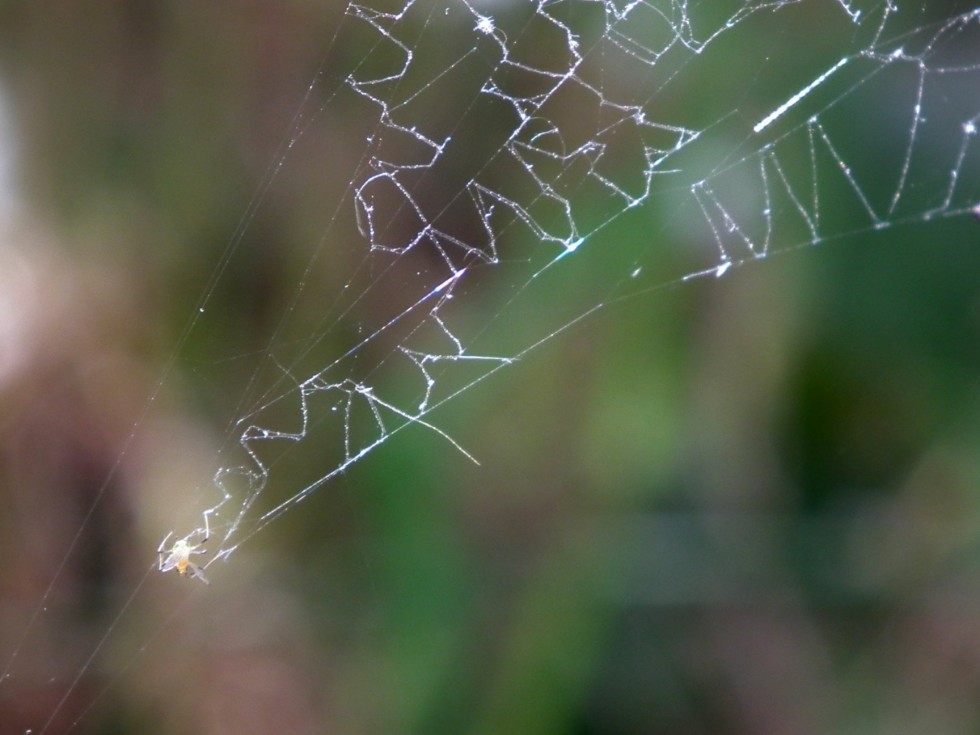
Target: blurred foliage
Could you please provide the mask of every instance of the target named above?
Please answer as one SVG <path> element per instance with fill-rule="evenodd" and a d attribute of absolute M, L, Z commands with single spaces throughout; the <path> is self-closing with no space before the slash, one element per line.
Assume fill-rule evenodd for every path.
<path fill-rule="evenodd" d="M 20 145 L 17 174 L 28 214 L 6 239 L 40 295 L 8 306 L 29 317 L 20 370 L 4 372 L 1 549 L 11 562 L 2 587 L 1 665 L 13 654 L 12 677 L 0 681 L 0 732 L 237 732 L 615 733 L 976 732 L 980 724 L 980 626 L 973 578 L 978 574 L 980 403 L 980 229 L 972 219 L 908 225 L 781 253 L 710 280 L 677 281 L 704 257 L 668 200 L 624 218 L 511 301 L 533 244 L 515 234 L 500 269 L 476 269 L 454 317 L 464 333 L 523 347 L 563 326 L 602 299 L 610 304 L 437 411 L 435 421 L 481 460 L 477 468 L 432 432 L 407 429 L 212 567 L 212 586 L 146 573 L 167 530 L 192 526 L 211 498 L 210 473 L 234 457 L 235 422 L 283 375 L 276 363 L 309 351 L 290 373 L 308 375 L 390 318 L 394 295 L 375 289 L 342 314 L 333 301 L 363 264 L 363 243 L 323 236 L 328 222 L 352 223 L 347 184 L 365 145 L 364 110 L 333 101 L 370 35 L 334 36 L 344 3 L 261 2 L 161 3 L 0 4 L 0 72 Z M 783 77 L 765 78 L 738 49 L 685 71 L 688 92 L 664 94 L 663 108 L 705 127 L 748 92 L 770 100 L 810 77 L 826 36 L 795 56 L 797 36 L 763 26 L 733 42 L 788 53 Z M 259 506 L 269 508 L 341 462 L 342 436 L 321 424 L 303 445 L 283 450 Z M 388 342 L 365 350 L 380 383 L 401 396 L 419 392 L 418 372 L 395 369 Z M 429 37 L 431 70 L 453 63 L 459 39 Z M 438 272 L 431 256 L 404 257 L 395 278 Z M 300 154 L 278 157 L 296 131 L 295 110 L 306 110 Z M 465 98 L 432 109 L 447 126 L 460 117 Z M 648 285 L 622 288 L 638 255 Z M 487 140 L 505 133 L 505 117 L 486 116 Z M 10 265 L 6 282 L 13 301 L 20 271 Z M 720 133 L 716 151 L 727 156 L 735 143 Z M 270 412 L 288 426 L 298 407 Z M 827 8 L 806 17 L 817 28 Z"/>

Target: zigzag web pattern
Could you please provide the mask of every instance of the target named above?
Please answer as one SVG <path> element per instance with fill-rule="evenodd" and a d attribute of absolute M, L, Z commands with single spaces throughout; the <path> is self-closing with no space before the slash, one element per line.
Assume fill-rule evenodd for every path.
<path fill-rule="evenodd" d="M 701 245 L 699 265 L 673 277 L 678 281 L 714 275 L 782 251 L 899 225 L 980 213 L 980 158 L 975 141 L 980 109 L 980 8 L 916 28 L 899 2 L 692 2 L 688 0 L 539 0 L 533 3 L 409 0 L 348 5 L 344 24 L 370 39 L 370 49 L 319 107 L 303 111 L 280 166 L 311 120 L 332 104 L 354 100 L 373 109 L 376 122 L 345 199 L 373 276 L 346 284 L 349 312 L 368 292 L 391 287 L 390 270 L 416 257 L 430 264 L 385 318 L 343 354 L 312 370 L 301 366 L 323 337 L 319 330 L 293 358 L 277 363 L 282 378 L 237 418 L 231 433 L 245 460 L 216 470 L 217 500 L 202 511 L 200 526 L 175 534 L 191 541 L 215 536 L 219 542 L 207 565 L 229 557 L 244 540 L 408 427 L 432 432 L 473 462 L 474 454 L 436 424 L 432 412 L 597 309 L 671 279 L 671 274 L 648 273 L 640 250 L 605 295 L 542 335 L 503 353 L 474 348 L 484 326 L 456 327 L 457 306 L 473 295 L 476 276 L 502 267 L 517 272 L 514 300 L 533 292 L 536 282 L 587 250 L 617 219 L 648 208 L 668 208 Z M 740 33 L 777 20 L 797 21 L 808 12 L 835 20 L 843 45 L 828 44 L 812 74 L 789 85 L 781 99 L 757 99 L 738 81 L 715 80 L 715 96 L 700 111 L 670 104 L 708 58 L 750 53 L 736 46 Z M 260 512 L 255 505 L 270 483 L 272 447 L 301 444 L 325 421 L 335 421 L 342 442 L 336 464 Z M 375 380 L 384 364 L 396 364 L 419 379 L 419 393 L 410 399 L 388 396 Z M 885 93 L 902 98 L 904 119 L 875 117 L 873 102 Z M 502 138 L 481 139 L 480 119 L 488 114 L 508 121 Z M 440 38 L 460 53 L 439 67 L 430 52 Z M 278 428 L 264 417 L 291 404 L 292 428 Z M 767 58 L 747 60 L 754 74 L 779 73 Z M 879 156 L 862 143 L 886 132 L 890 138 Z M 358 360 L 381 343 L 392 347 L 367 367 Z M 438 115 L 447 88 L 462 105 Z M 504 257 L 514 242 L 532 242 L 531 252 Z M 311 86 L 311 100 L 325 83 L 320 75 Z"/>

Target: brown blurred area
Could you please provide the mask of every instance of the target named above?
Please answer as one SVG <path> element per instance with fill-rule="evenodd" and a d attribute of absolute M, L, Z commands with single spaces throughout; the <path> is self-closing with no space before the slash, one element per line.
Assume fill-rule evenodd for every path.
<path fill-rule="evenodd" d="M 597 253 L 639 262 L 655 283 L 542 346 L 453 401 L 434 420 L 482 462 L 477 468 L 434 433 L 411 429 L 399 434 L 207 569 L 211 585 L 156 571 L 158 543 L 168 532 L 185 533 L 217 499 L 213 473 L 236 462 L 236 423 L 280 386 L 321 367 L 404 308 L 412 277 L 445 278 L 438 255 L 412 251 L 388 271 L 364 256 L 349 195 L 378 116 L 361 100 L 343 98 L 344 74 L 364 57 L 371 34 L 339 33 L 344 3 L 256 2 L 0 4 L 0 99 L 12 155 L 0 178 L 0 361 L 0 733 L 610 733 L 972 733 L 980 723 L 980 510 L 977 415 L 980 408 L 980 258 L 975 221 L 934 222 L 797 250 L 708 281 L 675 282 L 693 268 L 687 223 L 664 230 L 669 201 L 605 231 L 559 279 L 550 270 L 516 312 L 504 312 L 529 256 L 516 236 L 499 271 L 477 268 L 452 315 L 455 328 L 524 346 L 570 322 L 595 303 L 595 279 L 625 280 L 629 267 L 607 276 Z M 258 528 L 257 515 L 340 464 L 344 433 L 322 419 L 303 445 L 283 452 L 243 532 Z M 418 393 L 419 375 L 390 359 L 399 341 L 367 347 L 363 368 L 397 395 Z M 716 70 L 662 103 L 667 115 L 717 121 L 703 82 L 738 88 Z M 469 42 L 420 21 L 405 32 L 432 50 L 432 71 L 449 67 Z M 431 109 L 445 126 L 462 116 L 471 99 L 447 97 Z M 789 42 L 763 33 L 741 39 L 746 49 Z M 876 112 L 906 126 L 909 101 Z M 272 418 L 293 429 L 299 409 L 291 403 Z M 488 113 L 487 138 L 499 136 L 507 120 Z M 449 176 L 431 186 L 436 200 L 457 180 Z M 382 272 L 390 289 L 366 287 Z"/>
<path fill-rule="evenodd" d="M 0 732 L 104 732 L 121 728 L 147 732 L 322 732 L 320 692 L 309 683 L 319 664 L 311 652 L 309 622 L 272 570 L 250 562 L 206 600 L 212 616 L 200 614 L 201 593 L 183 579 L 157 578 L 155 548 L 172 523 L 197 523 L 221 436 L 189 407 L 187 379 L 165 365 L 222 246 L 227 242 L 282 133 L 282 125 L 312 74 L 301 40 L 314 38 L 304 9 L 252 3 L 183 10 L 150 3 L 8 5 L 0 10 L 5 157 L 0 342 L 0 393 L 3 403 L 2 478 L 3 509 L 0 543 L 6 561 L 0 583 L 4 680 L 0 681 Z M 263 319 L 262 273 L 257 272 L 242 313 L 245 322 Z M 237 25 L 223 28 L 221 49 L 209 47 L 222 16 Z M 245 330 L 246 351 L 260 337 Z M 327 24 L 336 13 L 328 10 L 316 22 Z"/>

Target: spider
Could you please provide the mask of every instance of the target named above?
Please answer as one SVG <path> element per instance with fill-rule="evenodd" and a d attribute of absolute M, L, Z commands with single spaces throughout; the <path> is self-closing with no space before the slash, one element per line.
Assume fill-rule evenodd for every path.
<path fill-rule="evenodd" d="M 166 545 L 175 532 L 170 532 L 161 543 L 158 549 L 158 569 L 163 573 L 175 568 L 181 576 L 189 575 L 209 584 L 201 568 L 190 560 L 191 555 L 208 553 L 202 546 L 208 539 L 207 533 L 199 528 L 186 536 L 176 540 L 168 549 Z M 190 540 L 199 535 L 200 539 L 196 544 Z"/>

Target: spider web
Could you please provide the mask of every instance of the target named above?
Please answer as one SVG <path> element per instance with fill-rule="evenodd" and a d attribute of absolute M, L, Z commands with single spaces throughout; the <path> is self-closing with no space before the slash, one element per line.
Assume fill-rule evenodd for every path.
<path fill-rule="evenodd" d="M 280 375 L 234 422 L 233 435 L 244 461 L 219 467 L 213 480 L 220 499 L 203 510 L 204 524 L 190 531 L 201 538 L 220 526 L 220 546 L 207 565 L 229 558 L 241 542 L 409 426 L 433 432 L 473 462 L 476 458 L 431 418 L 436 409 L 606 305 L 672 280 L 672 274 L 647 271 L 645 263 L 666 238 L 690 242 L 690 269 L 676 278 L 715 276 L 773 253 L 914 222 L 976 214 L 980 194 L 975 137 L 980 111 L 975 94 L 980 68 L 980 9 L 909 28 L 907 10 L 894 3 L 733 2 L 729 3 L 577 1 L 524 3 L 461 2 L 349 4 L 341 33 L 361 34 L 370 53 L 342 72 L 329 56 L 296 118 L 296 126 L 273 172 L 301 148 L 306 132 L 334 108 L 367 107 L 371 124 L 342 202 L 327 224 L 323 242 L 353 239 L 365 254 L 341 290 L 342 296 L 298 350 L 269 345 L 265 367 Z M 555 316 L 551 330 L 514 343 L 499 326 L 526 309 L 544 311 L 537 284 L 560 275 L 571 260 L 618 262 L 620 270 L 596 282 L 577 313 Z M 338 462 L 292 493 L 257 511 L 255 507 L 285 446 L 307 441 L 315 433 L 342 437 Z M 346 351 L 323 362 L 317 348 L 338 321 L 374 290 L 389 294 L 394 308 Z M 772 85 L 765 74 L 782 74 L 768 45 L 752 50 L 747 40 L 771 35 L 776 51 L 796 41 L 783 29 L 808 22 L 833 30 L 806 57 L 806 76 Z M 452 318 L 492 268 L 518 286 L 489 323 L 458 328 Z M 638 245 L 602 239 L 615 222 L 633 217 L 643 226 L 653 216 L 666 220 L 659 234 Z M 375 381 L 389 368 L 417 376 L 417 391 L 390 396 Z M 690 87 L 702 84 L 711 91 L 692 105 Z M 728 62 L 742 71 L 736 77 L 698 69 L 723 69 Z M 483 120 L 506 120 L 488 140 Z M 361 359 L 380 343 L 383 356 Z M 773 86 L 786 88 L 781 97 L 768 97 Z M 405 279 L 406 260 L 416 277 Z"/>
<path fill-rule="evenodd" d="M 160 531 L 183 539 L 211 539 L 206 568 L 228 561 L 247 540 L 405 430 L 429 432 L 468 461 L 480 455 L 440 424 L 438 410 L 601 310 L 692 279 L 718 277 L 774 254 L 980 212 L 980 152 L 975 141 L 980 112 L 980 8 L 965 6 L 956 13 L 896 2 L 562 0 L 409 2 L 350 3 L 284 142 L 202 298 L 189 330 L 208 328 L 212 295 L 282 174 L 313 161 L 347 186 L 325 203 L 323 224 L 279 323 L 244 385 L 210 484 L 201 487 L 193 520 Z M 363 130 L 364 147 L 357 151 L 323 151 L 319 131 L 349 117 Z M 387 311 L 363 318 L 345 350 L 331 351 L 348 319 L 379 293 Z M 284 487 L 275 480 L 305 449 L 321 457 L 304 481 Z M 46 733 L 98 651 L 98 647 L 37 732 Z M 549 296 L 582 272 L 573 309 Z M 480 320 L 471 316 L 498 284 L 504 297 Z M 672 272 L 658 269 L 662 250 L 678 251 Z M 302 322 L 309 301 L 323 303 L 317 323 Z M 320 284 L 325 261 L 341 272 L 327 289 Z"/>

